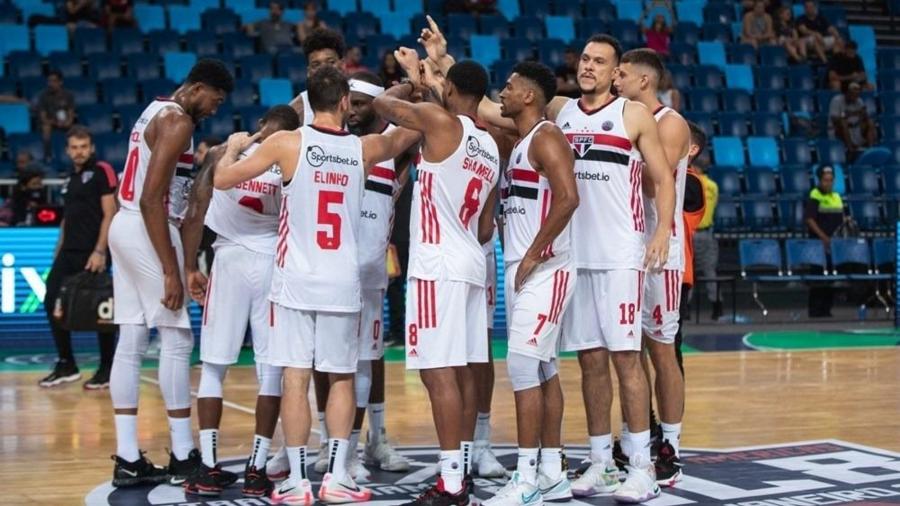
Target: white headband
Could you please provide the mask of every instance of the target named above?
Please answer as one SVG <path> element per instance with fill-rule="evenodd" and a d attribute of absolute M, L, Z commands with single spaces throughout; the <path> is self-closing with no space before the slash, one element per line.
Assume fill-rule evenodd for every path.
<path fill-rule="evenodd" d="M 350 90 L 352 91 L 359 92 L 372 97 L 376 97 L 386 90 L 382 87 L 363 81 L 355 79 L 351 79 L 349 82 Z"/>

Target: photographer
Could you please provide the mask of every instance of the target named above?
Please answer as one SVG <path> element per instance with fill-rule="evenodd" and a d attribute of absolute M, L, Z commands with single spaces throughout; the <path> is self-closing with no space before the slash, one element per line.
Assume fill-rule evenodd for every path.
<path fill-rule="evenodd" d="M 117 208 L 115 198 L 117 181 L 115 173 L 109 165 L 95 160 L 91 133 L 85 128 L 77 125 L 68 131 L 66 153 L 72 161 L 72 168 L 63 190 L 65 206 L 54 262 L 47 280 L 44 304 L 57 348 L 59 358 L 52 372 L 38 383 L 43 387 L 50 387 L 79 380 L 81 375 L 74 359 L 70 331 L 63 329 L 53 314 L 55 303 L 61 287 L 67 277 L 85 270 L 97 273 L 105 272 L 109 266 L 107 244 L 109 226 Z M 115 333 L 98 333 L 100 352 L 100 365 L 94 376 L 83 385 L 85 389 L 102 389 L 108 387 L 109 377 L 115 346 Z"/>

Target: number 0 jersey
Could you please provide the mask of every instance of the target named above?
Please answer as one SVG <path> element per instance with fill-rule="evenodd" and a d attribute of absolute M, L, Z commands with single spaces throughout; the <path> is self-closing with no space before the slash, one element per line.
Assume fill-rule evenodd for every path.
<path fill-rule="evenodd" d="M 365 183 L 360 226 L 360 276 L 363 289 L 386 289 L 388 284 L 386 257 L 393 222 L 394 206 L 394 195 L 399 189 L 395 172 L 395 160 L 391 159 L 379 163 L 373 167 Z M 381 134 L 386 134 L 397 127 L 389 123 Z"/>

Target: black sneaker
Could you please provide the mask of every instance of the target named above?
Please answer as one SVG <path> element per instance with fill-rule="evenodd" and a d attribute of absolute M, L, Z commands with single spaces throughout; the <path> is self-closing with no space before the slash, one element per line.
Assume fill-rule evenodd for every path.
<path fill-rule="evenodd" d="M 199 471 L 202 461 L 200 453 L 197 449 L 192 449 L 187 458 L 183 460 L 178 460 L 173 453 L 170 453 L 170 461 L 167 469 L 169 477 L 168 482 L 170 485 L 179 486 L 183 484 L 187 478 Z"/>
<path fill-rule="evenodd" d="M 274 484 L 266 475 L 265 470 L 261 471 L 254 466 L 247 466 L 244 475 L 244 484 L 242 490 L 243 497 L 269 497 L 274 489 Z"/>
<path fill-rule="evenodd" d="M 144 484 L 155 484 L 165 482 L 168 477 L 168 473 L 166 469 L 160 466 L 156 466 L 148 459 L 144 456 L 144 452 L 141 450 L 139 459 L 134 462 L 129 462 L 116 455 L 112 455 L 111 458 L 115 463 L 114 472 L 112 483 L 113 487 L 126 487 Z"/>
<path fill-rule="evenodd" d="M 211 468 L 201 463 L 199 468 L 183 482 L 183 486 L 185 494 L 189 494 L 205 496 L 217 496 L 221 494 L 223 487 L 219 482 L 217 474 L 215 472 L 215 468 Z"/>
<path fill-rule="evenodd" d="M 681 480 L 682 476 L 682 464 L 673 447 L 666 439 L 660 446 L 657 458 L 655 464 L 657 484 L 663 487 L 671 487 Z"/>
<path fill-rule="evenodd" d="M 626 466 L 630 465 L 629 464 L 629 459 L 624 453 L 621 448 L 620 440 L 615 440 L 613 448 L 613 457 L 614 461 L 620 472 L 620 476 L 624 476 L 627 472 Z"/>
<path fill-rule="evenodd" d="M 77 381 L 82 377 L 77 366 L 73 363 L 65 360 L 58 360 L 55 365 L 53 371 L 48 375 L 39 381 L 39 386 L 48 388 L 71 382 Z"/>
<path fill-rule="evenodd" d="M 469 494 L 465 482 L 462 490 L 456 494 L 452 494 L 444 490 L 442 478 L 438 478 L 437 483 L 433 486 L 427 489 L 413 501 L 406 503 L 402 506 L 467 506 L 469 503 Z"/>
<path fill-rule="evenodd" d="M 109 388 L 110 370 L 98 369 L 90 379 L 83 384 L 83 388 L 86 390 L 96 390 L 107 389 Z"/>

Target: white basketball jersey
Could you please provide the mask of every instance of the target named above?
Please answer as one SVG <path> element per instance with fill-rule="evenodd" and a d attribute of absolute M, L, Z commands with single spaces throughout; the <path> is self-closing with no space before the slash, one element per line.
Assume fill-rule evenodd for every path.
<path fill-rule="evenodd" d="M 281 200 L 281 168 L 273 164 L 266 172 L 250 180 L 243 182 L 228 190 L 214 190 L 204 223 L 213 230 L 216 234 L 255 252 L 267 254 L 274 254 L 278 225 L 278 218 Z M 254 143 L 239 155 L 240 160 L 246 158 L 259 148 L 259 143 Z"/>
<path fill-rule="evenodd" d="M 479 218 L 488 195 L 497 181 L 500 163 L 497 145 L 486 129 L 479 126 L 468 116 L 458 115 L 464 129 L 459 147 L 446 159 L 439 162 L 422 161 L 418 167 L 418 174 L 413 193 L 410 224 L 410 246 L 408 276 L 425 280 L 448 280 L 468 282 L 483 287 L 485 279 L 485 255 L 478 238 Z"/>
<path fill-rule="evenodd" d="M 623 113 L 628 100 L 619 97 L 594 110 L 585 110 L 580 100 L 573 99 L 564 105 L 555 122 L 567 137 L 575 156 L 575 176 L 581 204 L 572 217 L 573 254 L 576 267 L 591 269 L 643 269 L 645 223 L 641 181 L 642 165 L 640 154 L 632 144 L 624 126 Z"/>
<path fill-rule="evenodd" d="M 365 183 L 365 190 L 363 198 L 360 228 L 360 276 L 363 289 L 385 289 L 388 284 L 386 264 L 386 255 L 392 227 L 394 210 L 394 194 L 400 189 L 396 179 L 394 158 L 381 162 L 373 167 Z M 397 127 L 389 123 L 381 134 L 386 134 Z"/>
<path fill-rule="evenodd" d="M 357 312 L 361 308 L 358 256 L 358 241 L 363 189 L 364 168 L 361 142 L 358 137 L 343 131 L 337 131 L 308 125 L 300 128 L 302 142 L 297 169 L 291 181 L 283 183 L 272 286 L 271 300 L 283 306 L 299 310 L 341 312 Z"/>
<path fill-rule="evenodd" d="M 549 212 L 552 196 L 548 179 L 534 168 L 529 159 L 530 145 L 535 133 L 549 121 L 541 121 L 524 137 L 513 148 L 509 165 L 505 173 L 509 182 L 503 207 L 505 215 L 504 239 L 504 261 L 508 263 L 520 261 L 531 246 Z M 568 252 L 570 248 L 570 227 L 568 223 L 555 240 L 541 252 L 545 258 Z"/>
<path fill-rule="evenodd" d="M 675 173 L 675 203 L 674 222 L 669 242 L 668 257 L 663 269 L 672 270 L 684 270 L 684 222 L 682 218 L 688 160 L 688 156 L 686 155 L 678 161 Z M 651 238 L 657 226 L 657 214 L 654 201 L 647 199 L 644 204 L 646 219 L 646 235 L 647 241 Z M 664 115 L 676 112 L 667 106 L 662 106 L 653 114 L 658 123 Z"/>
<path fill-rule="evenodd" d="M 128 155 L 118 194 L 118 200 L 121 207 L 133 211 L 140 211 L 140 200 L 151 154 L 151 150 L 144 137 L 145 131 L 153 118 L 162 110 L 169 107 L 183 110 L 180 105 L 169 99 L 159 98 L 147 106 L 133 127 L 129 139 Z M 166 201 L 170 221 L 179 226 L 186 213 L 189 196 L 193 182 L 193 161 L 194 145 L 192 139 L 188 150 L 181 154 L 176 163 L 175 171 L 169 186 L 169 192 Z"/>
<path fill-rule="evenodd" d="M 303 104 L 304 108 L 304 112 L 301 125 L 311 125 L 313 121 L 314 116 L 314 112 L 310 104 L 308 96 L 308 91 L 301 92 L 301 97 Z"/>

